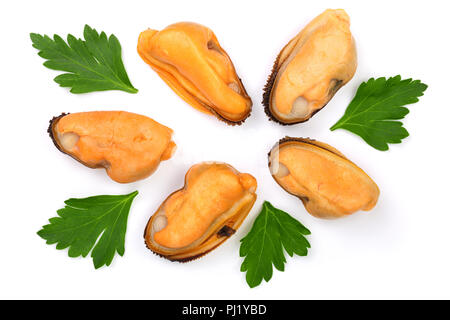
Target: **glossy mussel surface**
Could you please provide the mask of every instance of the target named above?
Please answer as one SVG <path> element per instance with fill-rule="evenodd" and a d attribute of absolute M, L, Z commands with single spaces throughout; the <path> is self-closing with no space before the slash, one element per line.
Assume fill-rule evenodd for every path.
<path fill-rule="evenodd" d="M 86 166 L 92 168 L 104 168 L 111 179 L 120 183 L 128 183 L 143 179 L 151 175 L 157 168 L 161 161 L 169 160 L 177 147 L 172 140 L 173 130 L 145 116 L 123 111 L 97 111 L 68 114 L 64 114 L 51 120 L 48 131 L 56 147 L 62 152 L 70 156 Z"/>
<path fill-rule="evenodd" d="M 373 209 L 377 202 L 380 192 L 378 187 L 375 183 L 365 172 L 344 156 L 341 152 L 327 144 L 309 139 L 286 137 L 278 142 L 269 153 L 269 167 L 274 180 L 287 192 L 301 199 L 307 211 L 314 216 L 327 219 L 339 218 L 350 215 L 360 210 L 367 211 Z"/>
<path fill-rule="evenodd" d="M 170 260 L 185 262 L 201 257 L 221 244 L 235 233 L 248 214 L 256 200 L 256 193 L 257 183 L 254 177 L 249 174 L 239 172 L 228 164 L 213 162 L 195 164 L 186 174 L 184 187 L 171 194 L 151 217 L 146 227 L 144 236 L 147 247 L 155 253 Z"/>
<path fill-rule="evenodd" d="M 307 121 L 325 106 L 340 88 L 352 79 L 357 67 L 357 60 L 355 44 L 350 29 L 350 20 L 345 10 L 327 10 L 312 21 L 283 48 L 276 60 L 264 91 L 263 102 L 267 115 L 273 120 L 285 125 L 291 125 Z"/>
<path fill-rule="evenodd" d="M 138 42 L 138 52 L 143 60 L 185 101 L 198 110 L 208 114 L 212 114 L 231 125 L 240 124 L 250 115 L 252 104 L 229 56 L 220 45 L 212 30 L 200 24 L 189 22 L 179 22 L 171 25 L 160 31 L 149 29 L 141 33 Z"/>

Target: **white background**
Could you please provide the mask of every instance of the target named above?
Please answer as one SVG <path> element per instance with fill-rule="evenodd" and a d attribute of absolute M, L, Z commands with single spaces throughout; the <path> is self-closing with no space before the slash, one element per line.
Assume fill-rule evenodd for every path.
<path fill-rule="evenodd" d="M 251 299 L 450 298 L 450 236 L 448 130 L 450 118 L 449 89 L 449 5 L 448 1 L 245 1 L 3 1 L 0 6 L 1 47 L 0 52 L 1 157 L 0 268 L 0 298 Z M 206 160 L 216 160 L 230 163 L 239 170 L 253 174 L 258 180 L 258 201 L 238 233 L 212 253 L 199 260 L 186 264 L 169 262 L 154 255 L 144 246 L 143 233 L 147 220 L 169 194 L 183 185 L 184 174 L 192 164 Z M 260 102 L 262 90 L 275 58 L 282 47 L 312 19 L 326 8 L 345 8 L 352 20 L 352 31 L 357 42 L 359 66 L 354 79 L 341 90 L 326 108 L 305 124 L 286 128 L 268 121 Z M 149 27 L 159 29 L 177 21 L 194 21 L 210 27 L 232 59 L 254 104 L 252 115 L 241 127 L 230 127 L 212 117 L 201 114 L 182 101 L 137 55 L 136 46 L 139 33 Z M 89 169 L 56 150 L 46 132 L 49 119 L 63 112 L 95 111 L 93 110 L 124 110 L 146 115 L 174 129 L 178 150 L 172 159 L 163 163 L 155 174 L 146 180 L 121 186 L 109 179 L 103 170 Z M 274 182 L 267 168 L 267 153 L 276 141 L 286 135 L 315 138 L 335 146 L 367 172 L 379 184 L 381 195 L 377 207 L 369 213 L 362 213 L 337 221 L 318 220 L 307 213 L 298 199 L 289 195 Z M 84 197 L 102 194 L 125 194 L 139 189 L 129 216 L 125 256 L 115 258 L 111 266 L 95 270 L 91 258 L 68 258 L 67 250 L 58 251 L 35 234 L 70 197 Z M 42 66 L 43 61 L 31 45 L 29 32 L 81 36 L 84 23 L 118 37 L 122 45 L 124 62 L 132 83 L 140 91 L 136 95 L 120 92 L 105 92 L 75 95 L 60 87 L 52 80 L 58 73 Z M 422 80 L 430 87 L 418 104 L 410 106 L 411 112 L 403 123 L 412 136 L 386 153 L 377 151 L 352 134 L 341 130 L 332 133 L 329 129 L 342 115 L 360 83 L 371 77 L 398 75 Z M 264 200 L 268 200 L 304 223 L 313 232 L 309 239 L 313 247 L 308 256 L 288 258 L 285 272 L 274 271 L 272 281 L 250 290 L 245 281 L 245 274 L 240 272 L 239 241 L 249 230 Z"/>

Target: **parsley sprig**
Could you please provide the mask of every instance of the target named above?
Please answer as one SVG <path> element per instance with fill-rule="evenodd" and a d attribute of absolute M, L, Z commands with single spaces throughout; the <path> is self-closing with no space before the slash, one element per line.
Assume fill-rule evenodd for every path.
<path fill-rule="evenodd" d="M 57 211 L 58 217 L 49 219 L 50 224 L 44 226 L 38 233 L 41 238 L 45 239 L 47 244 L 57 244 L 56 249 L 61 250 L 69 247 L 68 253 L 69 257 L 76 257 L 81 256 L 86 257 L 93 247 L 91 255 L 96 269 L 104 265 L 109 266 L 113 259 L 116 252 L 121 256 L 123 256 L 125 249 L 124 243 L 127 226 L 127 220 L 132 201 L 139 192 L 136 191 L 127 195 L 107 195 L 97 196 L 81 199 L 70 199 L 65 201 L 66 206 Z"/>
<path fill-rule="evenodd" d="M 253 288 L 261 284 L 263 279 L 267 282 L 272 278 L 273 270 L 272 264 L 280 271 L 284 271 L 284 266 L 286 260 L 283 249 L 292 257 L 295 254 L 301 256 L 306 256 L 311 245 L 304 236 L 310 235 L 310 231 L 287 213 L 275 207 L 267 201 L 263 203 L 262 210 L 256 219 L 250 232 L 241 241 L 240 252 L 240 256 L 245 258 L 241 266 L 241 271 L 246 272 L 246 280 L 249 286 Z"/>
<path fill-rule="evenodd" d="M 402 80 L 400 75 L 387 79 L 385 78 L 371 79 L 361 84 L 354 98 L 346 110 L 344 115 L 330 130 L 345 129 L 358 135 L 362 138 L 371 146 L 380 151 L 387 151 L 389 148 L 388 144 L 397 144 L 410 135 L 408 131 L 404 128 L 402 122 L 393 120 L 401 120 L 409 113 L 409 109 L 403 106 L 419 102 L 418 98 L 423 95 L 428 87 L 419 80 L 414 80 L 410 79 Z"/>
<path fill-rule="evenodd" d="M 33 47 L 39 50 L 39 56 L 45 59 L 44 66 L 50 69 L 67 72 L 56 77 L 54 81 L 62 87 L 70 87 L 72 93 L 84 93 L 96 91 L 115 90 L 120 90 L 131 93 L 137 93 L 138 91 L 131 83 L 124 67 L 121 55 L 121 46 L 117 38 L 113 34 L 108 38 L 104 31 L 100 33 L 85 24 L 84 33 L 85 40 L 79 39 L 70 34 L 67 37 L 67 44 L 59 35 L 54 35 L 53 39 L 46 35 L 31 33 L 30 37 L 33 43 Z"/>

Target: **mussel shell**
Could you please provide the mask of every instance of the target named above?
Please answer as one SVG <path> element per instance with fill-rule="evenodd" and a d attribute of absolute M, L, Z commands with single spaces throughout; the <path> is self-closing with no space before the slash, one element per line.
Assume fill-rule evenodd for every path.
<path fill-rule="evenodd" d="M 240 125 L 250 116 L 252 103 L 241 81 L 229 56 L 221 46 L 213 32 L 208 28 L 199 24 L 188 22 L 179 22 L 171 25 L 160 31 L 149 29 L 141 33 L 138 44 L 138 52 L 142 59 L 183 99 L 192 106 L 202 112 L 215 115 L 219 119 L 231 125 Z"/>
<path fill-rule="evenodd" d="M 90 168 L 104 168 L 113 180 L 120 183 L 128 183 L 143 179 L 151 175 L 157 168 L 160 162 L 169 159 L 176 149 L 176 145 L 171 139 L 173 131 L 169 128 L 148 117 L 123 111 L 95 111 L 97 112 L 65 113 L 51 119 L 47 131 L 52 141 L 58 150 Z M 101 160 L 89 159 L 78 147 L 87 137 L 97 143 L 98 153 L 102 153 Z M 64 147 L 64 143 L 59 140 L 68 133 L 72 134 L 77 137 L 72 146 L 77 148 L 78 152 L 72 152 Z M 66 126 L 74 128 L 67 132 L 58 133 L 58 125 L 63 120 Z M 111 139 L 105 144 L 104 139 L 99 139 L 109 131 L 114 132 Z M 108 145 L 115 145 L 117 149 L 122 150 L 120 157 L 114 154 L 113 148 Z M 122 166 L 117 165 L 115 159 L 120 159 Z M 91 155 L 96 153 L 91 149 Z M 85 161 L 80 158 L 84 157 Z"/>
<path fill-rule="evenodd" d="M 370 211 L 376 205 L 380 192 L 378 187 L 367 174 L 338 150 L 325 143 L 309 139 L 286 137 L 278 142 L 269 153 L 269 168 L 274 179 L 284 190 L 300 199 L 309 213 L 316 217 L 326 219 L 334 219 L 347 216 L 361 210 Z M 301 149 L 304 153 L 299 153 L 279 156 L 282 152 L 292 147 Z"/>
<path fill-rule="evenodd" d="M 264 110 L 270 119 L 283 125 L 293 125 L 306 122 L 326 106 L 340 88 L 352 79 L 357 67 L 356 48 L 349 27 L 349 19 L 344 10 L 327 10 L 317 17 L 284 47 L 276 59 L 270 75 L 264 88 L 263 99 Z M 286 71 L 290 70 L 283 83 L 289 83 L 289 89 L 283 94 L 277 93 L 281 98 L 277 99 L 283 101 L 284 107 L 291 106 L 291 113 L 285 114 L 276 110 L 274 99 L 282 76 Z M 335 49 L 327 54 L 326 49 L 332 43 L 339 48 L 339 55 Z M 335 32 L 334 39 L 326 32 Z M 318 41 L 324 42 L 322 50 Z M 323 40 L 326 35 L 328 37 L 326 41 Z M 296 100 L 292 100 L 295 96 Z"/>
<path fill-rule="evenodd" d="M 256 181 L 250 174 L 241 174 L 228 164 L 218 163 L 203 163 L 193 166 L 186 174 L 184 187 L 172 193 L 160 206 L 147 223 L 144 234 L 146 246 L 156 254 L 172 261 L 187 262 L 201 257 L 215 249 L 235 233 L 249 213 L 256 199 Z M 182 210 L 182 205 L 190 201 L 196 201 L 196 199 L 191 199 L 193 193 L 199 194 L 189 188 L 196 188 L 195 184 L 202 184 L 196 187 L 202 188 L 203 183 L 209 184 L 202 175 L 206 172 L 206 177 L 223 181 L 221 173 L 227 174 L 232 173 L 240 183 L 242 188 L 242 196 L 239 192 L 239 197 L 222 212 L 214 212 L 210 218 L 213 217 L 210 224 L 205 225 L 200 236 L 196 236 L 192 238 L 190 234 L 185 235 L 175 232 L 171 234 L 173 238 L 177 238 L 185 236 L 190 238 L 188 241 L 180 240 L 183 244 L 178 247 L 165 245 L 157 242 L 155 238 L 155 234 L 163 231 L 171 223 L 170 218 L 166 217 L 167 204 L 172 198 L 181 197 L 183 202 L 180 206 L 176 206 L 177 210 Z M 207 198 L 207 201 L 215 201 L 219 195 L 226 191 L 228 187 L 221 184 L 218 191 L 205 188 L 206 192 L 211 192 L 211 198 Z M 183 211 L 182 219 L 188 223 L 194 221 L 199 222 L 195 219 L 200 215 L 191 211 Z M 207 171 L 215 169 L 213 166 L 219 166 L 214 176 L 208 175 Z M 177 215 L 176 211 L 170 211 L 169 215 Z M 216 203 L 212 202 L 208 205 L 215 206 Z M 230 189 L 236 187 L 230 185 Z M 172 228 L 169 232 L 173 232 Z"/>

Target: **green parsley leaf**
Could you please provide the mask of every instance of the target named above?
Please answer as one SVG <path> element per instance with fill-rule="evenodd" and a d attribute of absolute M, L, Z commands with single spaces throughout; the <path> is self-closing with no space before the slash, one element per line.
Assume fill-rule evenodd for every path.
<path fill-rule="evenodd" d="M 275 207 L 265 200 L 261 211 L 256 219 L 250 232 L 241 241 L 240 252 L 240 256 L 245 258 L 241 266 L 241 272 L 246 272 L 246 280 L 249 286 L 253 288 L 261 284 L 263 278 L 267 282 L 271 279 L 273 271 L 272 263 L 279 271 L 284 271 L 284 265 L 286 261 L 283 249 L 292 257 L 294 253 L 300 256 L 306 256 L 311 245 L 304 236 L 310 234 L 310 231 L 287 213 Z"/>
<path fill-rule="evenodd" d="M 120 90 L 136 94 L 138 90 L 132 86 L 124 67 L 121 55 L 121 47 L 117 38 L 113 34 L 108 38 L 104 32 L 99 33 L 87 25 L 85 25 L 84 32 L 84 41 L 76 38 L 70 34 L 67 37 L 67 44 L 61 37 L 57 35 L 52 39 L 46 35 L 42 36 L 31 32 L 30 37 L 33 43 L 33 47 L 39 50 L 39 56 L 47 60 L 43 63 L 47 68 L 67 72 L 56 77 L 54 81 L 62 87 L 71 87 L 70 93 L 84 93 L 96 91 L 115 90 Z"/>
<path fill-rule="evenodd" d="M 57 244 L 56 249 L 61 250 L 69 247 L 68 253 L 69 257 L 87 256 L 90 251 L 94 247 L 91 254 L 96 270 L 104 265 L 110 266 L 116 251 L 121 256 L 123 256 L 125 249 L 124 245 L 128 216 L 131 204 L 138 192 L 136 191 L 127 195 L 107 195 L 97 196 L 81 199 L 70 199 L 65 202 L 66 206 L 57 211 L 58 217 L 49 219 L 50 224 L 46 225 L 37 233 L 41 238 L 45 239 L 47 244 Z"/>
<path fill-rule="evenodd" d="M 410 111 L 404 105 L 412 104 L 419 101 L 418 97 L 423 96 L 424 92 L 428 86 L 424 84 L 419 80 L 414 80 L 410 79 L 402 80 L 400 75 L 387 79 L 385 78 L 371 79 L 361 84 L 354 98 L 348 107 L 344 115 L 330 130 L 345 129 L 358 135 L 362 138 L 371 146 L 381 151 L 385 151 L 389 150 L 388 144 L 397 144 L 410 135 L 408 131 L 404 128 L 402 122 L 391 120 L 399 120 L 404 118 Z"/>

